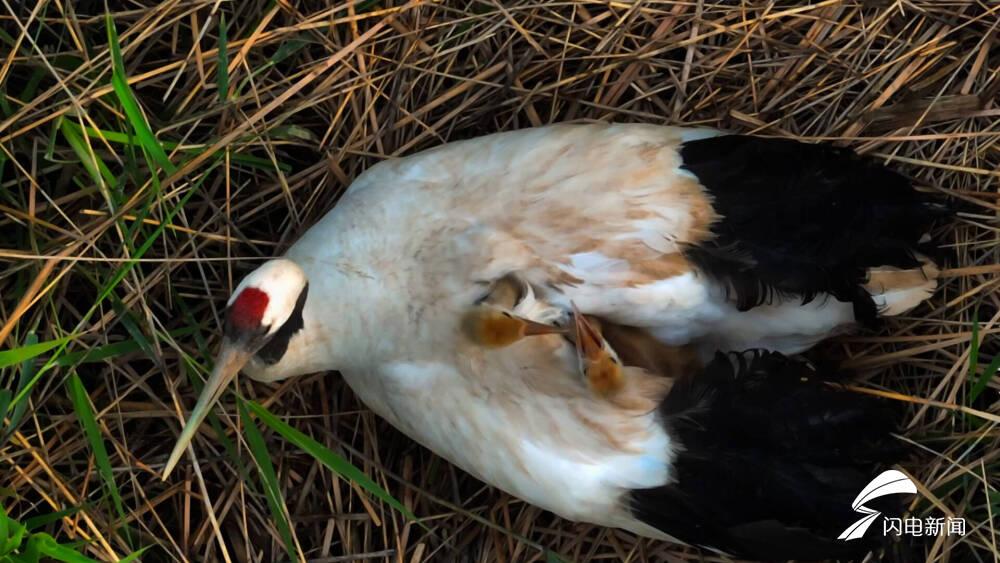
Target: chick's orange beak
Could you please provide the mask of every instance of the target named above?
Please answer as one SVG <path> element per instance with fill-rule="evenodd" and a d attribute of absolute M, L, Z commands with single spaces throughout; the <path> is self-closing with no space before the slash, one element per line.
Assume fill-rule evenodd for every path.
<path fill-rule="evenodd" d="M 163 479 L 167 478 L 178 462 L 183 452 L 191 442 L 197 429 L 208 413 L 210 409 L 218 400 L 228 385 L 252 355 L 251 351 L 231 341 L 224 339 L 213 370 L 204 387 L 163 470 Z"/>
<path fill-rule="evenodd" d="M 602 337 L 598 331 L 576 307 L 575 304 L 571 304 L 575 329 L 576 343 L 577 351 L 581 358 L 592 361 L 599 359 L 604 351 L 601 343 Z"/>
<path fill-rule="evenodd" d="M 526 336 L 546 335 L 555 334 L 563 334 L 567 332 L 566 328 L 537 322 L 525 319 L 521 319 L 523 323 L 523 334 Z"/>

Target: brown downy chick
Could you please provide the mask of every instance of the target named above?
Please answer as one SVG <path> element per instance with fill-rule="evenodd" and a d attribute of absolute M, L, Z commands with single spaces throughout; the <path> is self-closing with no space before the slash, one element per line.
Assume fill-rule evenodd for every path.
<path fill-rule="evenodd" d="M 584 315 L 573 305 L 574 338 L 580 363 L 580 370 L 591 390 L 601 396 L 608 397 L 615 395 L 624 387 L 625 379 L 621 362 L 615 352 L 603 337 L 600 331 L 600 322 L 595 318 Z"/>
<path fill-rule="evenodd" d="M 505 276 L 496 282 L 489 293 L 468 312 L 463 321 L 463 327 L 467 335 L 475 342 L 487 348 L 500 348 L 508 346 L 528 336 L 566 333 L 565 328 L 537 322 L 519 316 L 511 312 L 523 298 L 526 291 L 523 282 L 512 276 Z"/>
<path fill-rule="evenodd" d="M 603 337 L 618 356 L 623 365 L 639 367 L 651 373 L 668 377 L 682 377 L 698 373 L 702 367 L 702 362 L 695 347 L 691 345 L 676 346 L 665 344 L 657 339 L 648 331 L 640 328 L 609 323 L 603 323 L 600 330 Z"/>

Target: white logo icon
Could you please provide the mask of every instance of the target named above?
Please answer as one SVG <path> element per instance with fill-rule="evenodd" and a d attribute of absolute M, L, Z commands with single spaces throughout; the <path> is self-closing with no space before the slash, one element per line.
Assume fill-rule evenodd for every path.
<path fill-rule="evenodd" d="M 891 494 L 917 494 L 916 485 L 904 474 L 897 470 L 887 470 L 876 477 L 862 490 L 852 503 L 852 507 L 856 512 L 866 515 L 844 530 L 838 539 L 848 541 L 862 538 L 868 529 L 881 513 L 874 509 L 864 506 L 869 501 Z"/>

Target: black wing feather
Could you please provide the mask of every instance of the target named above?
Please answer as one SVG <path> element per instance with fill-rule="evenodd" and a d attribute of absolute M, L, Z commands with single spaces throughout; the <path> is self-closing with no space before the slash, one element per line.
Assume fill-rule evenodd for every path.
<path fill-rule="evenodd" d="M 688 257 L 704 272 L 726 282 L 741 311 L 771 301 L 775 295 L 797 295 L 807 302 L 820 293 L 830 293 L 843 302 L 854 302 L 856 319 L 868 323 L 876 318 L 876 306 L 862 286 L 869 267 L 893 266 L 906 269 L 920 267 L 913 253 L 935 219 L 944 214 L 946 208 L 914 190 L 906 178 L 848 149 L 826 144 L 808 144 L 792 140 L 738 135 L 724 135 L 685 143 L 680 150 L 684 168 L 695 175 L 713 198 L 713 206 L 721 218 L 713 227 L 716 239 L 687 251 Z"/>
<path fill-rule="evenodd" d="M 722 550 L 730 554 L 767 560 L 848 558 L 862 555 L 873 548 L 872 543 L 844 542 L 834 539 L 860 516 L 850 508 L 855 496 L 877 473 L 877 465 L 897 460 L 901 450 L 888 440 L 895 416 L 883 402 L 835 388 L 816 378 L 806 363 L 768 352 L 718 355 L 699 376 L 679 379 L 660 407 L 660 415 L 679 449 L 674 464 L 674 481 L 668 486 L 630 491 L 630 504 L 636 517 L 687 543 Z"/>

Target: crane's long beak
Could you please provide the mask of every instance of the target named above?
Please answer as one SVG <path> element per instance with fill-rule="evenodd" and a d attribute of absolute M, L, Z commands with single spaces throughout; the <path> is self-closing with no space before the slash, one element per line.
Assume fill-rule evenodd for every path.
<path fill-rule="evenodd" d="M 199 398 L 187 421 L 179 438 L 164 468 L 163 479 L 167 478 L 192 440 L 198 427 L 229 384 L 253 353 L 239 345 L 227 340 L 223 340 L 222 346 L 211 374 L 205 385 Z"/>

